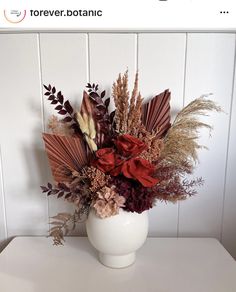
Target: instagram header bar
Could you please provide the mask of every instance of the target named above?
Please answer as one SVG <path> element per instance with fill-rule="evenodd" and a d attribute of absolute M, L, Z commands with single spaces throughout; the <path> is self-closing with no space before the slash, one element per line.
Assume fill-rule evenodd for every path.
<path fill-rule="evenodd" d="M 57 1 L 40 1 L 37 5 L 29 2 L 26 7 L 23 2 L 10 3 L 10 1 L 6 1 L 5 5 L 1 2 L 0 9 L 0 30 L 49 29 L 55 30 L 60 29 L 97 30 L 186 30 L 194 30 L 226 30 L 236 30 L 236 25 L 235 0 L 224 0 L 220 1 L 204 0 L 160 0 L 130 1 L 126 0 L 112 1 L 102 0 L 98 1 L 94 0 L 88 1 L 70 1 L 67 6 L 66 1 L 63 5 Z"/>

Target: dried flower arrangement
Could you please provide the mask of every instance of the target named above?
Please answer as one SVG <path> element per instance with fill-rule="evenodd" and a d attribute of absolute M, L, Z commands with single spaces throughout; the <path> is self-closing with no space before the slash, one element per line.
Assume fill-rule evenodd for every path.
<path fill-rule="evenodd" d="M 198 116 L 213 110 L 218 111 L 222 110 L 214 102 L 203 97 L 197 98 L 180 111 L 171 125 L 170 120 L 170 93 L 168 89 L 145 103 L 138 89 L 138 74 L 136 74 L 134 86 L 130 97 L 128 89 L 128 73 L 126 72 L 122 77 L 121 73 L 113 86 L 112 94 L 115 105 L 115 111 L 109 113 L 110 98 L 105 98 L 105 91 L 100 92 L 97 85 L 88 83 L 84 92 L 81 106 L 79 111 L 75 111 L 68 100 L 65 100 L 61 92 L 56 92 L 56 88 L 50 85 L 44 86 L 46 90 L 45 95 L 62 118 L 51 116 L 48 126 L 52 133 L 44 133 L 43 137 L 54 180 L 54 186 L 50 183 L 45 186 L 41 186 L 43 192 L 49 195 L 54 195 L 74 204 L 76 208 L 74 214 L 60 213 L 52 218 L 50 234 L 54 239 L 54 244 L 62 244 L 65 235 L 81 219 L 83 214 L 87 215 L 90 208 L 94 208 L 98 217 L 105 218 L 119 213 L 120 208 L 130 212 L 136 212 L 140 213 L 153 207 L 158 200 L 174 202 L 185 199 L 196 193 L 195 187 L 203 183 L 201 177 L 190 181 L 185 179 L 185 175 L 192 174 L 197 158 L 197 150 L 204 146 L 198 145 L 198 129 L 204 127 L 211 130 L 209 125 L 199 121 Z"/>

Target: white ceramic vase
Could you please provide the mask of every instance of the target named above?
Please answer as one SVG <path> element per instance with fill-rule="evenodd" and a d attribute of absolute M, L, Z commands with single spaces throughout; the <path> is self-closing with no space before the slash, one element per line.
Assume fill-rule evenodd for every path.
<path fill-rule="evenodd" d="M 89 214 L 86 224 L 87 234 L 90 242 L 99 252 L 99 261 L 106 266 L 113 268 L 123 268 L 132 265 L 135 261 L 135 253 L 143 244 L 147 238 L 148 228 L 148 215 L 147 210 L 140 214 L 137 213 L 127 212 L 122 209 L 121 208 L 119 214 L 103 219 L 99 218 L 92 209 Z"/>

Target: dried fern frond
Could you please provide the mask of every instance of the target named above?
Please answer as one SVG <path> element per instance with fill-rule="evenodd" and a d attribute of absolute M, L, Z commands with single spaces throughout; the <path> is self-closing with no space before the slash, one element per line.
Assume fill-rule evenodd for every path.
<path fill-rule="evenodd" d="M 73 214 L 67 213 L 59 213 L 55 216 L 54 216 L 50 218 L 54 220 L 49 224 L 54 226 L 50 228 L 49 232 L 49 236 L 53 236 L 53 244 L 58 246 L 59 245 L 63 245 L 64 240 L 65 242 L 64 236 L 68 235 L 69 232 L 75 229 L 76 225 L 76 223 L 80 222 L 83 214 L 89 212 L 87 211 L 82 208 L 78 210 L 75 210 Z"/>
<path fill-rule="evenodd" d="M 50 222 L 50 225 L 53 225 L 53 227 L 51 227 L 49 232 L 49 236 L 52 236 L 53 238 L 54 245 L 62 245 L 64 240 L 64 235 L 67 235 L 69 230 L 69 223 L 73 215 L 72 215 L 68 213 L 59 213 L 55 216 L 51 217 L 54 221 Z"/>
<path fill-rule="evenodd" d="M 201 115 L 207 116 L 209 111 L 213 111 L 220 112 L 221 108 L 215 104 L 212 100 L 205 99 L 205 95 L 197 99 L 196 99 L 190 103 L 179 112 L 176 117 L 164 140 L 164 148 L 161 154 L 161 158 L 169 162 L 179 166 L 184 165 L 186 162 L 192 164 L 198 160 L 197 149 L 205 147 L 198 144 L 197 140 L 199 137 L 198 132 L 200 128 L 206 128 L 210 130 L 213 128 L 211 126 L 198 120 L 198 116 Z"/>

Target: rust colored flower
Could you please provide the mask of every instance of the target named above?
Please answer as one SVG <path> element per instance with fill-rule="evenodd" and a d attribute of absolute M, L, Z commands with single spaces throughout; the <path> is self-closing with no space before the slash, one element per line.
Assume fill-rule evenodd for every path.
<path fill-rule="evenodd" d="M 123 163 L 123 164 L 114 169 L 111 173 L 114 177 L 122 173 L 125 177 L 134 179 L 138 181 L 145 187 L 152 187 L 156 185 L 159 181 L 157 178 L 151 177 L 154 173 L 154 167 L 151 163 L 146 160 L 142 158 L 131 158 Z"/>
<path fill-rule="evenodd" d="M 132 156 L 136 156 L 146 149 L 146 146 L 144 142 L 133 136 L 126 134 L 124 135 L 120 135 L 115 142 L 118 152 L 123 156 L 128 157 Z"/>
<path fill-rule="evenodd" d="M 122 174 L 126 177 L 139 181 L 143 186 L 148 187 L 152 187 L 158 183 L 158 179 L 153 177 L 154 170 L 154 166 L 148 161 L 142 158 L 136 156 L 140 154 L 146 147 L 145 143 L 138 139 L 130 135 L 120 135 L 115 142 L 117 149 L 118 153 L 117 154 L 113 148 L 104 148 L 100 149 L 95 153 L 98 159 L 93 162 L 93 165 L 105 173 L 109 173 L 114 176 Z"/>
<path fill-rule="evenodd" d="M 116 156 L 115 152 L 113 148 L 101 148 L 103 149 L 99 149 L 96 153 L 97 160 L 93 162 L 93 165 L 105 173 L 109 172 L 110 171 L 115 168 L 116 162 Z"/>

